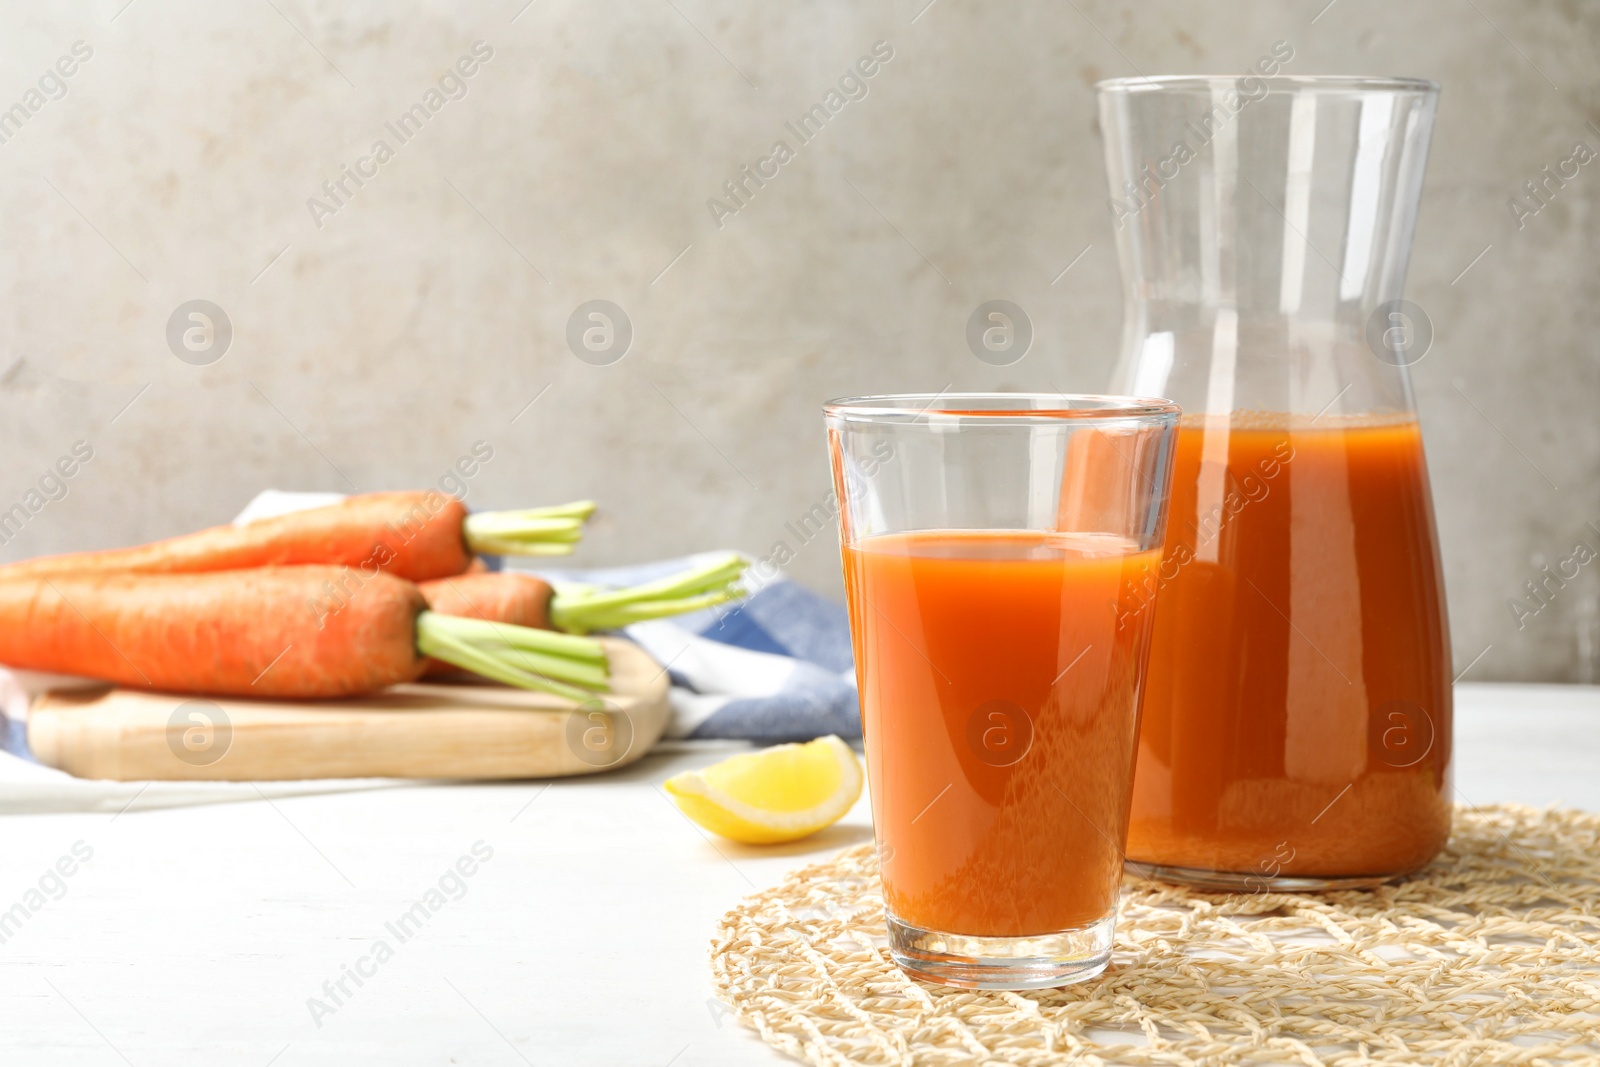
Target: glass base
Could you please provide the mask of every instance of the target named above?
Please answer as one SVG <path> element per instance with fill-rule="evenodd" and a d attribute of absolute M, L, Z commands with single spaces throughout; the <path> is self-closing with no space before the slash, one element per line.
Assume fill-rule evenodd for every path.
<path fill-rule="evenodd" d="M 1058 987 L 1094 978 L 1106 969 L 1111 955 L 1114 915 L 1086 926 L 1050 934 L 1011 937 L 952 934 L 918 928 L 889 915 L 887 919 L 891 954 L 898 965 L 913 976 L 932 983 L 971 989 L 1022 990 Z"/>
<path fill-rule="evenodd" d="M 1258 873 L 1218 871 L 1162 865 L 1126 860 L 1123 869 L 1131 875 L 1207 890 L 1253 894 L 1267 892 L 1308 892 L 1330 890 L 1371 888 L 1401 879 L 1405 874 L 1389 874 L 1350 876 L 1283 875 L 1271 877 Z"/>

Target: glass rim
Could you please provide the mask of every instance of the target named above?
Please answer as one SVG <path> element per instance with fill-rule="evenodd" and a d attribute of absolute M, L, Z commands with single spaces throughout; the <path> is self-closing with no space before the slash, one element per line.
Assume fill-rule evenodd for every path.
<path fill-rule="evenodd" d="M 1251 79 L 1267 84 L 1269 93 L 1274 85 L 1282 89 L 1342 92 L 1411 92 L 1423 94 L 1437 94 L 1440 90 L 1440 84 L 1429 79 L 1388 76 L 1336 75 L 1266 75 L 1245 73 L 1234 75 L 1183 75 L 1119 77 L 1096 82 L 1093 87 L 1099 93 L 1178 92 L 1198 92 L 1236 85 L 1244 80 Z"/>
<path fill-rule="evenodd" d="M 825 418 L 847 421 L 914 421 L 928 415 L 941 415 L 969 420 L 1011 423 L 1029 420 L 1058 421 L 1174 420 L 1183 413 L 1179 405 L 1163 398 L 1107 394 L 1080 394 L 1049 392 L 942 392 L 934 393 L 878 394 L 836 398 L 822 405 Z"/>

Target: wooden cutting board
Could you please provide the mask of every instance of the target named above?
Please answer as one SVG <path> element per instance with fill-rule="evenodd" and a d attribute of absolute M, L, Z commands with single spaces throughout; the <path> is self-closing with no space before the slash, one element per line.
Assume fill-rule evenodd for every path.
<path fill-rule="evenodd" d="M 613 692 L 576 707 L 562 698 L 497 685 L 416 683 L 394 687 L 369 697 L 323 702 L 254 701 L 113 689 L 51 692 L 37 699 L 29 713 L 28 741 L 37 760 L 80 777 L 115 780 L 278 780 L 367 777 L 490 779 L 559 777 L 594 773 L 634 762 L 660 738 L 670 716 L 667 673 L 636 644 L 603 638 L 611 664 Z"/>

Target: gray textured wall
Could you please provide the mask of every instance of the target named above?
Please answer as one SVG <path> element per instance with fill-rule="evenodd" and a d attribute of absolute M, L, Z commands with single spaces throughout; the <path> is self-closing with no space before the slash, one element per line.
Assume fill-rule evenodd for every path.
<path fill-rule="evenodd" d="M 469 503 L 487 508 L 594 495 L 608 506 L 579 559 L 603 563 L 728 544 L 762 556 L 788 541 L 793 577 L 835 591 L 837 558 L 831 537 L 802 545 L 786 528 L 829 490 L 817 404 L 829 396 L 873 390 L 1104 386 L 1118 339 L 1119 300 L 1090 83 L 1107 75 L 1241 72 L 1279 39 L 1293 44 L 1292 73 L 1417 74 L 1445 85 L 1408 293 L 1432 314 L 1438 339 L 1416 374 L 1444 541 L 1457 663 L 1475 678 L 1594 680 L 1600 667 L 1600 563 L 1588 565 L 1520 630 L 1507 601 L 1583 539 L 1599 550 L 1600 411 L 1600 160 L 1587 165 L 1519 228 L 1507 200 L 1581 142 L 1600 150 L 1600 8 L 1577 0 L 1254 3 L 843 2 L 752 5 L 719 0 L 448 3 L 104 0 L 89 4 L 7 5 L 0 19 L 0 108 L 24 105 L 1 144 L 0 509 L 20 500 L 80 438 L 94 454 L 0 551 L 7 557 L 136 541 L 227 519 L 261 486 L 347 490 L 431 484 L 479 438 L 496 454 L 471 483 Z M 894 49 L 867 87 L 735 214 L 715 221 L 705 202 L 778 140 L 878 40 Z M 968 353 L 963 326 L 977 302 L 1001 296 L 1024 306 L 1036 326 L 1034 350 L 1014 367 L 990 368 Z M 588 366 L 567 350 L 566 320 L 581 302 L 604 298 L 626 309 L 635 337 L 620 363 Z M 227 354 L 207 366 L 180 362 L 165 339 L 168 316 L 192 298 L 221 305 L 234 327 Z M 405 144 L 385 129 L 482 40 L 494 52 Z M 340 204 L 320 192 L 381 139 L 394 154 Z M 93 52 L 59 83 L 43 77 L 80 40 Z"/>

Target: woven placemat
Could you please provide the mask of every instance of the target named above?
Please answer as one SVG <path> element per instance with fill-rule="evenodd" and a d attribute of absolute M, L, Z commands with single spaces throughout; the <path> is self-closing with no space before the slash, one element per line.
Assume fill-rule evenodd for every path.
<path fill-rule="evenodd" d="M 877 861 L 869 844 L 797 872 L 724 916 L 711 952 L 717 994 L 772 1046 L 811 1064 L 1157 1064 L 1161 1065 L 1600 1064 L 1600 816 L 1574 811 L 1498 806 L 1457 809 L 1450 846 L 1427 870 L 1406 882 L 1373 890 L 1299 894 L 1210 894 L 1129 878 L 1124 884 L 1112 964 L 1100 978 L 1063 989 L 1023 993 L 958 990 L 915 982 L 893 965 L 887 953 Z"/>

